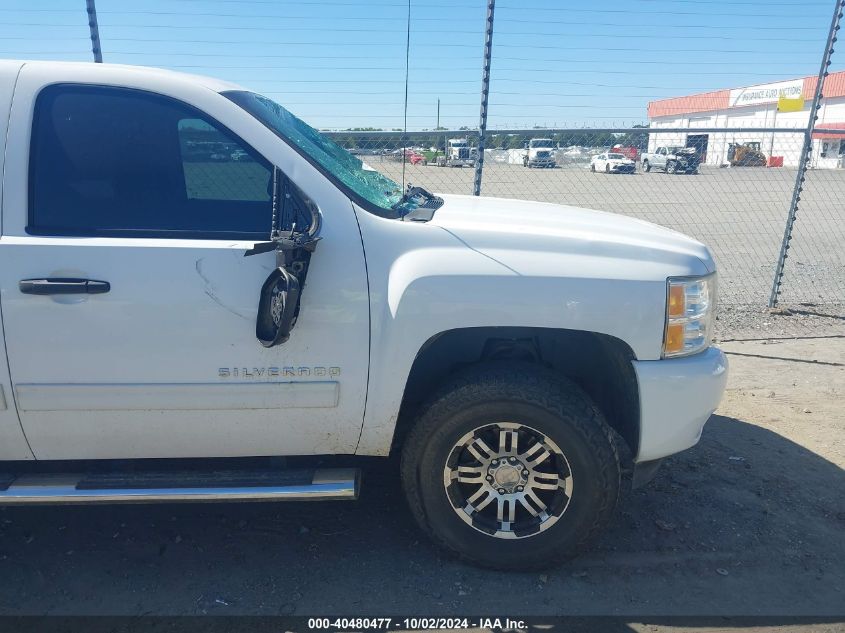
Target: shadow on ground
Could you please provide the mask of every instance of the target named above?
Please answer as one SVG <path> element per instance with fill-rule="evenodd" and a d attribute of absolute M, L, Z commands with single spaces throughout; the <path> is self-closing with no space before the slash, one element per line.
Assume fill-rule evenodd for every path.
<path fill-rule="evenodd" d="M 443 555 L 418 532 L 404 504 L 393 462 L 367 461 L 360 502 L 318 503 L 8 508 L 0 511 L 0 576 L 8 580 L 0 597 L 0 612 L 5 614 L 364 615 L 418 614 L 539 615 L 696 615 L 841 616 L 845 610 L 845 472 L 836 465 L 770 431 L 736 419 L 713 416 L 699 446 L 668 461 L 654 482 L 640 491 L 625 491 L 613 526 L 588 553 L 566 565 L 543 573 L 501 573 L 472 568 Z"/>

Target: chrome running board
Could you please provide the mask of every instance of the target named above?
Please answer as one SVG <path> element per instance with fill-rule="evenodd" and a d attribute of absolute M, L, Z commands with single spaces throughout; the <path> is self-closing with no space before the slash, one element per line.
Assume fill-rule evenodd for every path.
<path fill-rule="evenodd" d="M 25 474 L 5 478 L 0 486 L 0 505 L 37 504 L 87 504 L 110 503 L 191 502 L 275 501 L 328 500 L 353 500 L 357 498 L 359 485 L 359 470 L 350 468 L 283 471 L 154 472 L 91 474 Z"/>

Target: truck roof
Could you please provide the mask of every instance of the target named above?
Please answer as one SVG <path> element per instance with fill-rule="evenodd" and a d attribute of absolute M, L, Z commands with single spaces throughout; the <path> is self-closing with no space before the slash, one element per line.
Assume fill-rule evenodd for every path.
<path fill-rule="evenodd" d="M 229 90 L 244 90 L 243 86 L 206 76 L 178 72 L 159 68 L 143 66 L 87 62 L 72 62 L 37 60 L 0 60 L 0 71 L 15 72 L 25 65 L 51 69 L 55 71 L 57 79 L 61 79 L 63 69 L 83 70 L 91 75 L 92 80 L 96 80 L 98 75 L 110 74 L 119 71 L 123 73 L 129 73 L 137 77 L 161 78 L 176 79 L 201 85 L 216 92 L 221 92 Z"/>

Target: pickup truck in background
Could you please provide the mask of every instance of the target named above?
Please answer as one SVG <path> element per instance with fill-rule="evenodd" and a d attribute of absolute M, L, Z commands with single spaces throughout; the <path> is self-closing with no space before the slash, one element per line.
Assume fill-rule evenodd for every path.
<path fill-rule="evenodd" d="M 425 532 L 444 548 L 480 565 L 505 569 L 541 568 L 577 554 L 611 521 L 620 488 L 620 443 L 633 460 L 633 485 L 647 481 L 663 458 L 693 446 L 724 391 L 727 367 L 723 353 L 711 345 L 716 306 L 716 269 L 709 249 L 690 237 L 626 216 L 550 204 L 432 193 L 410 185 L 405 190 L 267 98 L 218 80 L 153 69 L 105 64 L 5 61 L 0 63 L 2 235 L 0 239 L 0 504 L 337 499 L 354 499 L 359 492 L 359 456 L 401 456 L 399 472 L 411 512 Z"/>
<path fill-rule="evenodd" d="M 698 174 L 701 159 L 696 149 L 692 147 L 662 146 L 656 148 L 655 152 L 647 152 L 642 154 L 642 168 L 647 173 L 653 169 L 659 169 L 669 174 L 681 173 L 688 174 Z"/>

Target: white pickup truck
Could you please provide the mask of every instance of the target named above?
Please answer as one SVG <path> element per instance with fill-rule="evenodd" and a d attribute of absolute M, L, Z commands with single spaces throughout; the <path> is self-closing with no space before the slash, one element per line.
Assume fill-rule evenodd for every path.
<path fill-rule="evenodd" d="M 265 97 L 221 81 L 145 68 L 101 64 L 3 61 L 0 65 L 2 235 L 0 239 L 0 353 L 0 504 L 248 500 L 352 499 L 358 495 L 359 475 L 353 456 L 401 455 L 401 476 L 412 514 L 433 540 L 470 561 L 498 568 L 537 568 L 578 553 L 610 521 L 620 488 L 620 441 L 632 456 L 634 485 L 646 481 L 662 458 L 695 445 L 726 384 L 726 357 L 710 344 L 715 308 L 715 266 L 706 246 L 675 232 L 624 216 L 550 204 L 404 190 Z"/>
<path fill-rule="evenodd" d="M 682 173 L 687 174 L 697 174 L 699 170 L 701 159 L 696 149 L 692 147 L 666 146 L 661 146 L 656 148 L 654 152 L 643 153 L 641 157 L 643 170 L 649 172 L 653 169 L 659 169 L 668 174 Z"/>

